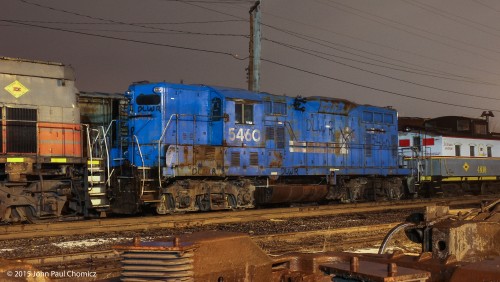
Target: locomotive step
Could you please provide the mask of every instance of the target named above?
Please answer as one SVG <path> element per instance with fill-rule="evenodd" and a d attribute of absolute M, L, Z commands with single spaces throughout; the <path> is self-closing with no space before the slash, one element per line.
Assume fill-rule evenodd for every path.
<path fill-rule="evenodd" d="M 152 193 L 159 192 L 157 190 L 144 190 L 143 193 Z"/>
<path fill-rule="evenodd" d="M 102 196 L 106 196 L 106 193 L 89 193 L 89 196 L 92 197 Z"/>
<path fill-rule="evenodd" d="M 141 202 L 146 203 L 158 203 L 162 201 L 160 200 L 144 200 Z"/>
<path fill-rule="evenodd" d="M 93 208 L 109 208 L 109 205 L 92 205 Z"/>
<path fill-rule="evenodd" d="M 100 172 L 104 172 L 104 169 L 100 167 L 96 166 L 92 167 L 89 167 L 88 169 L 91 173 Z"/>
<path fill-rule="evenodd" d="M 147 182 L 151 182 L 157 180 L 155 179 L 141 179 L 141 181 Z"/>

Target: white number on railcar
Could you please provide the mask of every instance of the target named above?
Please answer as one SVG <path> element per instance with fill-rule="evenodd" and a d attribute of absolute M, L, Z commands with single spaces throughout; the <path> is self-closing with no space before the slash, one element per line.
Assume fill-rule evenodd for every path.
<path fill-rule="evenodd" d="M 250 130 L 252 129 L 234 128 L 229 128 L 229 140 L 231 141 L 238 140 L 243 142 L 244 141 L 250 142 L 251 141 L 257 142 L 261 140 L 261 135 L 260 130 L 256 129 Z"/>

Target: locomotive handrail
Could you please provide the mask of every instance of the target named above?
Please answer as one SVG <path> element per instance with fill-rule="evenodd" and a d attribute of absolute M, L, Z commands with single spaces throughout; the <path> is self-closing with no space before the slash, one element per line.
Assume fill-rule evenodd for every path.
<path fill-rule="evenodd" d="M 288 125 L 288 128 L 289 136 L 293 138 L 293 141 L 297 141 L 297 139 L 294 132 L 290 122 L 288 121 L 283 122 L 286 124 L 284 125 Z"/>
<path fill-rule="evenodd" d="M 112 121 L 108 127 L 107 131 L 106 129 L 105 131 L 104 126 L 101 126 L 101 128 L 103 132 L 103 137 L 105 149 L 106 157 L 106 163 L 107 179 L 108 180 L 110 179 L 110 167 L 109 154 L 109 150 L 107 142 L 107 133 L 113 121 Z M 109 182 L 110 181 L 106 181 L 106 184 L 109 188 Z"/>
<path fill-rule="evenodd" d="M 140 145 L 139 141 L 136 135 L 134 133 L 133 137 L 135 138 L 138 148 L 139 153 L 141 158 L 142 166 L 144 169 L 144 160 Z M 141 180 L 141 188 L 140 199 L 143 196 L 145 183 L 145 170 L 143 169 L 142 168 L 143 176 Z"/>
<path fill-rule="evenodd" d="M 88 152 L 90 160 L 90 170 L 92 174 L 93 168 L 93 159 L 92 144 L 90 136 L 90 130 L 91 132 L 90 125 L 86 124 L 87 128 L 86 132 L 87 134 L 87 138 Z M 93 177 L 90 177 L 90 180 L 92 186 L 93 184 Z"/>
<path fill-rule="evenodd" d="M 103 133 L 104 144 L 105 146 L 106 157 L 107 179 L 106 184 L 109 188 L 111 176 L 112 175 L 112 171 L 110 171 L 110 163 L 109 150 L 107 140 L 107 135 L 111 128 L 113 123 L 117 123 L 117 120 L 111 120 L 111 121 L 107 127 L 108 128 L 104 129 L 104 126 L 101 126 Z"/>
<path fill-rule="evenodd" d="M 208 117 L 210 116 L 206 116 L 191 114 L 171 114 L 171 115 L 167 123 L 163 129 L 160 137 L 158 140 L 158 173 L 159 187 L 162 188 L 161 179 L 161 145 L 162 141 L 171 122 L 175 115 L 176 124 L 176 128 L 178 128 L 178 123 L 180 115 L 181 116 L 192 116 L 193 118 L 193 128 L 195 127 L 196 121 L 197 121 L 196 116 L 203 117 Z M 176 141 L 175 145 L 177 146 L 179 142 L 178 139 L 179 135 L 177 131 L 176 136 Z M 195 142 L 193 137 L 193 147 Z"/>
<path fill-rule="evenodd" d="M 160 190 L 162 188 L 161 179 L 161 164 L 160 166 L 161 160 L 161 143 L 164 136 L 165 135 L 168 128 L 173 117 L 175 116 L 177 121 L 178 119 L 178 115 L 180 114 L 172 114 L 169 119 L 166 125 L 162 131 L 162 133 L 158 141 L 158 174 L 159 186 Z M 176 138 L 176 146 L 178 140 Z M 178 135 L 177 133 L 176 136 Z"/>

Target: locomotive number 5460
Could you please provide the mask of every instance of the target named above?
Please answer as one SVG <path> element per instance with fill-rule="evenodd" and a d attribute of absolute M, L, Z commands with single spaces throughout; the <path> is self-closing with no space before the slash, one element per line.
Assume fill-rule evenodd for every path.
<path fill-rule="evenodd" d="M 237 139 L 243 142 L 244 141 L 248 141 L 246 142 L 252 141 L 256 142 L 260 141 L 261 137 L 261 133 L 260 130 L 256 129 L 250 130 L 252 129 L 234 128 L 229 128 L 229 141 L 233 141 Z"/>

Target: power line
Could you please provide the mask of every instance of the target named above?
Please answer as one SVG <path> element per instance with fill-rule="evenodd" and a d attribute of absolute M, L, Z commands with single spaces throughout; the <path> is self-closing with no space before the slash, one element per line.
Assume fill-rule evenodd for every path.
<path fill-rule="evenodd" d="M 500 37 L 500 34 L 492 33 L 483 29 L 477 27 L 476 25 L 488 28 L 496 31 L 500 31 L 500 30 L 490 26 L 470 20 L 464 17 L 459 16 L 446 12 L 431 5 L 421 3 L 417 1 L 413 1 L 403 0 L 403 2 L 440 16 L 448 19 L 456 23 L 458 23 L 468 27 L 488 34 L 496 37 Z M 475 24 L 473 25 L 467 23 L 469 23 Z M 496 50 L 491 52 L 497 52 Z"/>
<path fill-rule="evenodd" d="M 164 31 L 177 32 L 186 34 L 197 35 L 213 35 L 234 36 L 249 37 L 246 35 L 239 35 L 219 34 L 203 33 L 199 32 L 195 32 L 180 30 L 168 29 L 157 27 L 153 27 L 141 24 L 136 24 L 127 22 L 117 21 L 109 19 L 97 17 L 79 13 L 74 12 L 62 9 L 55 8 L 53 7 L 30 2 L 26 0 L 17 0 L 17 1 L 30 5 L 36 6 L 41 8 L 69 14 L 87 18 L 95 20 L 98 20 L 112 23 L 117 24 L 130 26 L 139 27 L 147 29 L 160 30 Z"/>
<path fill-rule="evenodd" d="M 80 28 L 72 28 L 71 31 L 84 31 L 103 32 L 124 33 L 128 33 L 151 34 L 157 34 L 180 35 L 190 35 L 213 36 L 218 36 L 237 37 L 241 37 L 248 38 L 248 35 L 240 34 L 235 34 L 213 33 L 182 33 L 171 31 L 155 31 L 133 30 L 128 30 L 106 29 L 100 29 Z M 1 26 L 6 26 L 22 28 L 29 28 L 28 26 L 6 25 Z M 12 22 L 17 22 L 16 20 Z"/>
<path fill-rule="evenodd" d="M 433 88 L 432 86 L 428 86 L 420 85 L 414 82 L 408 81 L 408 83 L 412 83 L 420 86 L 432 88 L 436 90 L 440 90 L 442 91 L 449 92 L 461 95 L 471 96 L 473 97 L 478 95 L 476 95 L 449 90 L 437 88 Z M 192 5 L 203 9 L 212 11 L 216 13 L 223 14 L 235 18 L 239 18 L 239 17 L 229 14 L 213 9 L 202 6 L 191 4 Z M 435 102 L 441 104 L 454 106 L 475 109 L 479 109 L 479 108 L 470 107 L 458 105 L 427 99 L 422 99 L 420 100 L 431 102 Z M 272 63 L 286 67 L 291 68 L 305 72 L 305 70 L 278 63 L 267 59 L 261 58 L 261 60 L 267 62 Z M 363 86 L 367 88 L 379 91 L 385 91 L 379 89 L 370 87 L 366 87 L 363 85 L 351 82 L 347 82 L 353 85 Z M 408 95 L 400 94 L 399 92 L 400 96 L 416 99 L 420 99 L 420 98 Z M 486 99 L 492 99 L 497 100 L 494 98 L 482 96 L 478 96 Z M 322 76 L 326 78 L 334 79 L 334 78 L 318 74 L 317 75 Z M 278 30 L 279 29 L 269 25 L 263 25 L 265 26 L 274 28 Z M 385 75 L 371 72 L 378 75 L 386 76 Z M 398 94 L 398 93 L 388 91 L 391 93 Z M 316 74 L 312 72 L 308 72 L 308 73 Z M 337 79 L 335 80 L 342 81 Z M 349 66 L 352 67 L 354 66 Z M 393 78 L 396 79 L 398 78 Z"/>
<path fill-rule="evenodd" d="M 245 3 L 252 3 L 255 1 L 251 0 L 246 0 L 248 1 L 240 0 L 164 0 L 162 1 L 171 2 L 191 3 L 197 3 L 216 4 L 241 4 L 242 2 Z"/>
<path fill-rule="evenodd" d="M 6 20 L 0 20 L 0 21 L 29 26 L 60 31 L 68 32 L 78 34 L 97 37 L 116 40 L 139 43 L 151 45 L 159 46 L 182 49 L 186 50 L 204 52 L 218 54 L 228 55 L 234 58 L 240 59 L 233 54 L 227 52 L 212 50 L 195 48 L 165 44 L 136 40 L 129 39 L 117 37 L 107 36 L 100 35 L 57 28 L 24 23 Z M 292 69 L 303 72 L 334 80 L 345 83 L 362 87 L 373 90 L 409 98 L 430 102 L 453 106 L 472 109 L 477 109 L 484 110 L 486 109 L 480 108 L 460 105 L 449 103 L 428 99 L 416 97 L 404 94 L 385 90 L 361 84 L 339 79 L 334 77 L 324 75 L 277 62 L 263 58 L 262 60 L 269 63 Z"/>
<path fill-rule="evenodd" d="M 380 92 L 398 96 L 409 98 L 422 101 L 435 103 L 444 105 L 457 107 L 478 110 L 491 110 L 491 109 L 482 108 L 469 106 L 465 106 L 451 103 L 443 102 L 435 100 L 417 97 L 383 89 L 377 88 L 370 86 L 341 79 L 331 76 L 329 76 L 311 71 L 296 67 L 274 61 L 265 58 L 261 58 L 261 60 L 271 64 L 277 65 L 286 68 L 298 71 L 312 75 L 336 81 L 347 84 L 364 88 Z M 494 109 L 492 110 L 497 112 L 500 110 Z"/>
<path fill-rule="evenodd" d="M 407 80 L 401 79 L 391 76 L 372 71 L 344 63 L 334 60 L 327 58 L 293 47 L 290 47 L 293 45 L 287 45 L 274 41 L 273 42 L 281 45 L 309 55 L 317 57 L 344 66 L 361 71 L 375 75 L 380 76 L 394 80 L 414 85 L 440 91 L 445 92 L 451 93 L 459 95 L 479 98 L 493 100 L 500 101 L 500 98 L 494 98 L 467 93 L 450 90 L 423 84 Z"/>
<path fill-rule="evenodd" d="M 129 22 L 132 24 L 155 25 L 174 25 L 197 24 L 208 24 L 217 23 L 240 22 L 248 22 L 245 20 L 240 20 L 237 19 L 233 20 L 222 20 L 200 21 L 196 21 L 174 22 Z M 44 21 L 30 20 L 10 19 L 6 19 L 18 22 L 36 23 L 49 24 L 56 24 L 79 25 L 121 25 L 121 23 L 105 22 L 81 22 L 59 21 Z"/>
<path fill-rule="evenodd" d="M 457 42 L 461 44 L 468 45 L 480 49 L 497 53 L 499 53 L 499 51 L 492 50 L 481 46 L 475 45 L 452 38 L 444 35 L 440 35 L 435 33 L 403 23 L 382 17 L 347 5 L 336 2 L 332 0 L 329 1 L 330 5 L 325 3 L 320 2 L 317 0 L 315 0 L 316 2 L 357 16 L 368 20 L 373 21 L 378 23 L 404 32 L 430 41 L 435 43 L 467 53 L 482 57 L 483 58 L 500 62 L 500 60 L 485 55 L 481 53 L 479 53 L 459 47 L 418 33 L 410 31 L 399 26 L 403 26 L 411 28 L 415 30 L 441 38 L 445 38 L 451 41 Z M 382 21 L 367 17 L 351 11 L 347 9 L 349 9 L 377 18 L 384 20 Z M 387 22 L 392 23 L 392 25 L 387 23 Z"/>
<path fill-rule="evenodd" d="M 219 14 L 231 17 L 237 19 L 243 20 L 246 21 L 250 21 L 246 18 L 245 18 L 237 16 L 227 13 L 219 11 L 215 9 L 210 8 L 189 2 L 185 1 L 169 0 L 159 0 L 157 1 L 169 2 L 173 1 L 196 7 L 213 12 Z"/>
<path fill-rule="evenodd" d="M 272 13 L 266 12 L 262 12 L 265 14 L 271 15 L 272 17 L 281 19 L 303 25 L 338 35 L 349 38 L 366 43 L 396 51 L 401 53 L 405 53 L 413 55 L 418 57 L 440 62 L 450 65 L 494 75 L 500 76 L 500 73 L 497 73 L 475 67 L 458 64 L 457 63 L 444 60 L 442 58 L 432 57 L 416 53 L 411 51 L 405 50 L 382 44 L 361 38 L 356 37 L 349 34 L 346 34 L 330 30 L 320 26 L 313 25 L 284 17 Z M 414 66 L 433 71 L 437 73 L 446 74 L 452 76 L 466 78 L 473 80 L 478 80 L 476 79 L 446 72 L 425 66 L 423 66 L 402 60 L 391 58 L 374 53 L 363 50 L 357 49 L 352 47 L 313 37 L 308 35 L 300 34 L 302 36 L 310 38 L 331 44 L 336 45 L 353 50 L 360 52 L 383 58 L 392 60 Z M 298 34 L 298 33 L 290 31 L 285 32 L 284 29 L 274 28 L 277 30 L 288 34 L 294 36 L 293 34 Z"/>
<path fill-rule="evenodd" d="M 167 47 L 172 48 L 185 50 L 224 55 L 230 56 L 236 59 L 241 60 L 246 60 L 246 58 L 240 59 L 238 55 L 232 53 L 221 51 L 206 49 L 196 48 L 176 45 L 159 43 L 146 41 L 132 39 L 96 34 L 78 31 L 69 30 L 60 28 L 44 26 L 26 23 L 17 22 L 8 20 L 4 20 L 0 19 L 1 22 L 5 22 L 33 27 L 44 29 L 60 31 L 76 34 L 89 36 L 102 38 L 129 42 L 145 44 L 155 46 Z"/>
<path fill-rule="evenodd" d="M 427 74 L 432 72 L 422 73 L 424 70 L 412 68 L 395 64 L 389 63 L 384 61 L 371 58 L 343 50 L 309 39 L 307 38 L 312 38 L 320 41 L 329 43 L 335 45 L 339 45 L 332 42 L 319 39 L 305 35 L 274 27 L 269 25 L 264 25 L 266 26 L 290 35 L 300 39 L 306 40 L 307 42 L 311 42 L 324 47 L 360 57 L 374 61 L 383 63 L 389 65 L 406 68 L 407 70 L 388 67 L 361 61 L 343 57 L 331 54 L 328 55 L 362 63 L 400 71 L 419 74 L 422 75 L 441 78 L 446 79 L 479 84 L 492 85 L 498 85 L 493 83 L 481 81 L 470 77 L 460 76 L 452 74 L 444 73 L 450 76 L 450 77 L 446 77 L 437 75 Z M 458 79 L 450 78 L 455 77 L 464 78 L 462 79 Z M 438 72 L 434 72 L 435 74 L 443 74 Z M 318 52 L 317 50 L 313 52 Z M 301 47 L 295 46 L 301 48 Z"/>
<path fill-rule="evenodd" d="M 373 66 L 404 72 L 441 79 L 457 81 L 476 84 L 491 85 L 500 86 L 499 84 L 488 83 L 468 80 L 458 79 L 447 77 L 429 74 L 415 71 L 410 71 L 408 70 L 395 68 L 367 62 L 353 59 L 319 51 L 306 48 L 294 45 L 281 42 L 267 38 L 263 38 L 263 40 L 279 45 L 301 52 L 307 54 L 330 61 L 341 64 L 340 62 L 325 58 L 306 52 L 305 51 L 313 52 L 313 53 L 325 55 L 342 59 L 360 63 Z M 351 67 L 355 67 L 346 64 L 344 65 Z M 483 97 L 489 99 L 494 99 L 489 97 Z M 363 68 L 359 70 L 364 70 Z M 480 95 L 476 97 L 481 97 Z M 398 80 L 400 79 L 394 78 Z"/>
<path fill-rule="evenodd" d="M 474 2 L 490 9 L 496 12 L 500 12 L 500 10 L 498 10 L 494 7 L 488 5 L 478 0 L 471 0 Z"/>

